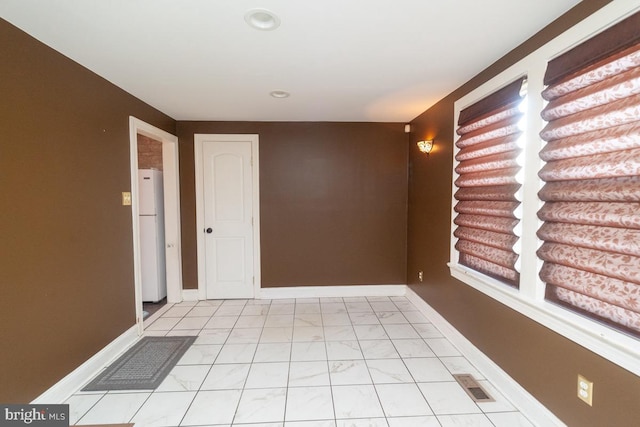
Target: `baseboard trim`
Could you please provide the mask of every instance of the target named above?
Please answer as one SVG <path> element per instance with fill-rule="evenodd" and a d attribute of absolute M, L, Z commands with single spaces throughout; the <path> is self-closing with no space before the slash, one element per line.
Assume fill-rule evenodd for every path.
<path fill-rule="evenodd" d="M 134 344 L 139 338 L 137 325 L 134 325 L 73 371 L 59 381 L 30 403 L 35 404 L 61 404 L 87 382 Z"/>
<path fill-rule="evenodd" d="M 494 362 L 477 348 L 441 315 L 411 289 L 407 287 L 406 296 L 440 331 L 444 336 L 466 356 L 473 365 L 477 367 L 496 388 L 513 403 L 520 412 L 536 425 L 566 427 L 564 423 L 530 394 Z"/>
<path fill-rule="evenodd" d="M 355 285 L 333 286 L 312 286 L 290 287 L 261 288 L 257 299 L 277 299 L 300 298 L 337 297 L 385 296 L 404 296 L 407 288 L 405 284 L 398 284 L 394 285 Z"/>

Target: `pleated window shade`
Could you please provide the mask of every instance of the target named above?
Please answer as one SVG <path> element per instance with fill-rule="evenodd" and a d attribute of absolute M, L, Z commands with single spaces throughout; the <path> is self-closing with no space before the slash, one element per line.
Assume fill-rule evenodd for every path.
<path fill-rule="evenodd" d="M 519 123 L 524 117 L 520 107 L 523 100 L 522 89 L 525 78 L 522 78 L 468 107 L 460 112 L 457 132 L 460 136 L 455 145 L 460 149 L 456 155 L 458 177 L 455 183 L 457 190 L 454 196 L 457 201 L 455 206 L 454 235 L 457 239 L 455 247 L 459 255 L 458 263 L 514 287 L 519 287 L 518 254 L 515 248 L 519 238 L 519 201 L 517 195 L 520 185 L 516 177 L 521 168 L 518 158 L 522 150 L 518 141 L 522 134 Z"/>
<path fill-rule="evenodd" d="M 569 63 L 580 54 L 570 51 L 550 63 L 544 81 L 549 84 L 541 96 L 549 102 L 541 116 L 548 122 L 540 135 L 547 142 L 539 156 L 547 163 L 538 174 L 545 183 L 538 196 L 545 202 L 537 216 L 544 222 L 537 235 L 544 242 L 537 253 L 540 259 L 544 261 L 540 276 L 546 287 L 546 299 L 603 322 L 636 336 L 640 336 L 640 41 L 636 40 L 640 26 L 640 15 L 636 14 L 576 48 L 575 52 L 589 52 L 587 56 L 599 58 L 595 63 L 585 62 L 581 68 L 566 75 L 558 74 L 558 64 Z"/>

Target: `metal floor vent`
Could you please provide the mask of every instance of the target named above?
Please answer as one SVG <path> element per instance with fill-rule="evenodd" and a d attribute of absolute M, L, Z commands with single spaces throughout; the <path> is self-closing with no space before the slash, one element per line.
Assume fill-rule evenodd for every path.
<path fill-rule="evenodd" d="M 486 392 L 472 375 L 468 374 L 457 374 L 453 375 L 456 380 L 463 388 L 472 399 L 476 402 L 494 402 L 495 400 Z"/>

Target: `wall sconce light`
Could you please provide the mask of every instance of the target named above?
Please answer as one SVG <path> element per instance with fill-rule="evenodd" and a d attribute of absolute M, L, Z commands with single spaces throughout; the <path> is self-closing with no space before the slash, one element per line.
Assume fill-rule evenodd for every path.
<path fill-rule="evenodd" d="M 423 140 L 417 142 L 417 145 L 420 151 L 428 155 L 432 150 L 434 141 L 432 140 Z"/>

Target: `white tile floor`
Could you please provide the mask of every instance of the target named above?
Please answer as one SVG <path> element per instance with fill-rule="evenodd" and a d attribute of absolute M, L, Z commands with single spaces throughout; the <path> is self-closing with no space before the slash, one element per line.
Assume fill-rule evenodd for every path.
<path fill-rule="evenodd" d="M 78 392 L 69 399 L 72 425 L 134 422 L 137 427 L 175 426 L 320 427 L 426 427 L 483 426 L 504 427 L 533 426 L 405 297 L 357 297 L 284 300 L 235 300 L 182 303 L 171 306 L 161 315 L 150 318 L 145 325 L 147 335 L 198 335 L 197 339 L 162 384 L 155 390 L 128 392 Z M 472 373 L 497 401 L 490 403 L 475 403 L 452 377 L 457 373 Z"/>

